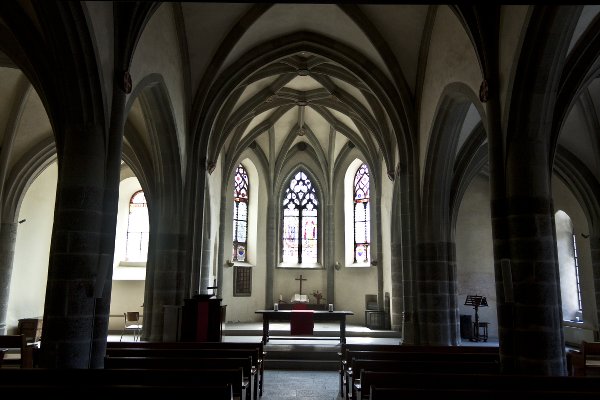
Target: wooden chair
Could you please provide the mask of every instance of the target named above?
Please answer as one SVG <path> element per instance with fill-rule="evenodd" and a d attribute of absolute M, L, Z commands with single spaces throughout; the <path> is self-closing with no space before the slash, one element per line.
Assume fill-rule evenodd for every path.
<path fill-rule="evenodd" d="M 143 325 L 140 319 L 140 312 L 124 312 L 124 325 L 121 336 L 120 341 L 122 341 L 123 335 L 128 331 L 133 333 L 133 337 L 134 341 L 140 341 L 141 332 Z"/>

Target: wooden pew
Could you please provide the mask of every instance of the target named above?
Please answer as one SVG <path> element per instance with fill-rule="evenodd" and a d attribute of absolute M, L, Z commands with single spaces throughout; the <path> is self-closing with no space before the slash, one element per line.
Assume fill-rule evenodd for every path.
<path fill-rule="evenodd" d="M 99 400 L 105 400 L 108 398 L 146 398 L 187 398 L 192 390 L 200 399 L 236 400 L 232 393 L 232 385 L 220 385 L 194 386 L 190 387 L 182 386 L 158 386 L 116 385 L 108 386 L 93 384 L 87 387 L 74 387 L 71 385 L 43 385 L 34 384 L 32 385 L 14 385 L 2 386 L 2 394 L 11 398 L 23 398 L 24 393 L 30 398 L 49 398 L 74 399 L 81 398 Z"/>
<path fill-rule="evenodd" d="M 340 393 L 343 398 L 345 394 L 345 387 L 349 387 L 346 381 L 347 371 L 352 356 L 352 352 L 359 351 L 371 351 L 397 353 L 397 352 L 404 353 L 439 353 L 443 354 L 466 353 L 478 353 L 495 355 L 499 357 L 499 346 L 449 346 L 427 345 L 373 344 L 371 343 L 344 343 L 338 353 L 340 361 L 339 374 L 340 372 Z"/>
<path fill-rule="evenodd" d="M 216 349 L 232 348 L 237 349 L 258 349 L 258 359 L 257 363 L 258 377 L 258 386 L 257 384 L 258 394 L 254 397 L 262 396 L 264 383 L 264 359 L 266 355 L 263 342 L 260 340 L 256 342 L 192 342 L 170 341 L 165 342 L 151 341 L 127 342 L 107 342 L 107 353 L 109 349 L 124 348 L 146 348 L 169 349 L 193 349 L 197 348 Z"/>
<path fill-rule="evenodd" d="M 344 382 L 346 393 L 351 384 L 354 374 L 352 363 L 354 359 L 371 360 L 393 360 L 405 362 L 406 361 L 417 361 L 424 362 L 429 361 L 460 362 L 476 362 L 493 363 L 499 366 L 500 360 L 499 353 L 487 352 L 469 352 L 466 348 L 464 352 L 452 351 L 447 353 L 436 351 L 431 352 L 419 351 L 397 351 L 391 352 L 381 351 L 347 350 L 347 358 L 350 362 L 345 364 L 346 368 Z"/>
<path fill-rule="evenodd" d="M 125 357 L 105 356 L 104 361 L 105 369 L 185 369 L 208 370 L 216 368 L 221 369 L 242 368 L 243 378 L 239 385 L 234 385 L 233 390 L 234 396 L 238 396 L 243 400 L 256 400 L 254 396 L 256 392 L 254 387 L 256 372 L 251 356 L 238 358 L 230 357 L 223 358 L 211 357 L 178 357 L 168 356 L 164 357 L 156 356 Z"/>
<path fill-rule="evenodd" d="M 348 371 L 346 393 L 351 394 L 354 399 L 360 398 L 362 391 L 363 383 L 361 376 L 363 371 L 390 372 L 417 373 L 442 374 L 500 374 L 500 366 L 498 362 L 492 361 L 460 361 L 454 360 L 434 359 L 422 361 L 418 360 L 393 360 L 385 359 L 381 360 L 371 359 L 360 359 L 356 358 L 352 360 L 352 369 Z M 364 386 L 368 392 L 368 386 Z"/>
<path fill-rule="evenodd" d="M 28 344 L 24 335 L 19 334 L 17 335 L 0 335 L 0 349 L 6 349 L 3 360 L 0 364 L 3 368 L 11 364 L 17 365 L 21 368 L 33 368 L 33 356 L 34 346 Z"/>
<path fill-rule="evenodd" d="M 573 376 L 600 376 L 600 342 L 594 342 L 582 341 L 578 350 L 570 350 L 567 354 L 567 363 L 569 370 L 569 374 Z"/>
<path fill-rule="evenodd" d="M 398 352 L 376 351 L 364 351 L 348 351 L 348 358 L 350 361 L 355 358 L 370 359 L 392 359 L 409 361 L 410 360 L 419 360 L 421 361 L 432 360 L 463 361 L 500 362 L 500 357 L 499 353 L 492 353 L 470 352 L 467 350 L 463 352 L 442 353 L 436 352 Z"/>
<path fill-rule="evenodd" d="M 263 366 L 260 351 L 258 347 L 247 346 L 247 348 L 243 348 L 223 346 L 208 346 L 206 347 L 196 346 L 188 348 L 172 348 L 157 346 L 159 347 L 114 347 L 116 348 L 107 347 L 106 352 L 106 356 L 113 357 L 207 357 L 216 357 L 220 358 L 227 357 L 246 357 L 250 356 L 255 370 L 253 387 L 254 393 L 253 397 L 258 398 L 262 393 L 259 387 L 262 383 L 260 376 L 260 370 Z"/>
<path fill-rule="evenodd" d="M 468 393 L 467 398 L 489 391 L 502 394 L 502 398 L 506 399 L 512 395 L 516 398 L 520 398 L 524 395 L 529 398 L 546 398 L 540 396 L 548 394 L 552 396 L 559 392 L 560 397 L 550 397 L 555 398 L 570 399 L 571 394 L 586 395 L 593 392 L 597 398 L 600 388 L 600 377 L 577 377 L 561 376 L 486 374 L 457 374 L 453 373 L 443 374 L 378 371 L 363 370 L 361 374 L 361 381 L 364 385 L 362 389 L 363 393 L 358 400 L 376 400 L 380 398 L 390 399 L 392 395 L 413 395 L 417 391 L 421 391 L 424 397 L 435 394 L 427 393 L 431 388 L 449 394 Z M 373 390 L 375 386 L 380 395 L 385 394 L 386 397 L 373 397 Z M 383 392 L 383 388 L 392 388 L 393 390 Z"/>
<path fill-rule="evenodd" d="M 31 397 L 35 394 L 39 394 L 43 397 L 48 397 L 52 394 L 60 394 L 62 398 L 106 399 L 109 394 L 118 399 L 122 398 L 126 395 L 141 394 L 157 394 L 161 397 L 184 396 L 188 397 L 190 392 L 198 393 L 199 398 L 233 400 L 233 385 L 239 385 L 243 378 L 243 368 L 202 370 L 194 369 L 173 369 L 169 370 L 157 369 L 150 370 L 132 369 L 117 370 L 95 369 L 56 369 L 34 368 L 32 369 L 10 369 L 0 370 L 0 390 L 5 397 L 10 394 L 19 395 L 18 398 Z"/>
<path fill-rule="evenodd" d="M 462 400 L 470 398 L 480 398 L 488 400 L 505 400 L 511 397 L 517 398 L 524 396 L 531 399 L 558 400 L 570 399 L 577 400 L 597 399 L 598 393 L 594 392 L 572 391 L 560 391 L 532 390 L 525 392 L 518 390 L 509 389 L 501 391 L 495 391 L 487 389 L 441 389 L 433 388 L 423 389 L 371 386 L 371 393 L 369 400 L 384 400 L 406 398 L 412 399 L 423 398 L 442 398 L 446 400 Z"/>

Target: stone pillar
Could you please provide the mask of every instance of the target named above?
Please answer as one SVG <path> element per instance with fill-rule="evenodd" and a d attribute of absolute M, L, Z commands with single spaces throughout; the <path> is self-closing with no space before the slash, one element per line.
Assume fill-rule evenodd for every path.
<path fill-rule="evenodd" d="M 202 241 L 202 253 L 200 269 L 200 282 L 199 293 L 205 294 L 209 293 L 208 287 L 213 285 L 210 275 L 211 270 L 210 265 L 212 251 L 210 219 L 211 219 L 210 212 L 210 201 L 205 202 L 204 222 L 204 226 L 201 239 Z"/>
<path fill-rule="evenodd" d="M 335 211 L 335 206 L 329 201 L 324 208 L 325 211 L 323 220 L 325 221 L 323 232 L 324 238 L 324 245 L 323 264 L 327 272 L 326 302 L 330 304 L 335 304 L 335 270 L 334 266 L 335 262 L 334 252 L 335 248 L 335 234 L 334 229 L 335 225 L 334 221 Z M 329 197 L 330 201 L 333 198 Z"/>
<path fill-rule="evenodd" d="M 596 325 L 600 319 L 600 237 L 596 235 L 591 235 L 589 239 L 592 265 L 593 277 L 594 284 L 593 285 L 595 293 L 596 305 L 596 315 L 594 316 Z M 598 330 L 594 331 L 594 336 L 596 341 L 600 340 L 600 335 Z"/>
<path fill-rule="evenodd" d="M 7 335 L 7 325 L 6 320 L 7 316 L 10 287 L 15 244 L 18 224 L 16 223 L 2 223 L 0 226 L 0 335 Z"/>
<path fill-rule="evenodd" d="M 424 242 L 419 245 L 420 253 L 419 262 L 417 268 L 417 279 L 416 283 L 418 295 L 417 299 L 420 322 L 420 340 L 422 344 L 454 346 L 459 344 L 459 339 L 457 327 L 456 288 L 456 263 L 454 259 L 454 242 Z"/>
<path fill-rule="evenodd" d="M 275 269 L 278 263 L 278 246 L 279 242 L 276 236 L 278 220 L 277 217 L 277 213 L 278 201 L 273 198 L 274 194 L 273 190 L 269 188 L 269 201 L 267 207 L 267 220 L 266 241 L 267 239 L 266 251 L 267 255 L 266 260 L 267 263 L 265 287 L 265 309 L 270 309 L 273 307 L 274 299 L 273 292 Z"/>
<path fill-rule="evenodd" d="M 100 258 L 103 228 L 106 162 L 104 129 L 100 126 L 89 123 L 82 125 L 69 125 L 58 134 L 59 150 L 57 192 L 49 260 L 48 277 L 44 307 L 43 342 L 40 364 L 46 368 L 90 368 L 91 354 L 96 308 L 96 287 L 103 288 L 105 276 L 100 269 L 102 262 Z"/>
<path fill-rule="evenodd" d="M 530 124 L 515 136 L 507 159 L 506 202 L 503 207 L 505 218 L 503 222 L 507 237 L 502 242 L 508 260 L 504 260 L 506 276 L 496 262 L 496 271 L 497 282 L 506 281 L 501 292 L 512 292 L 512 302 L 505 300 L 506 306 L 502 313 L 499 337 L 502 344 L 501 355 L 503 371 L 508 372 L 547 375 L 566 375 L 566 360 L 563 331 L 559 271 L 554 222 L 554 209 L 550 185 L 551 163 L 546 137 L 533 135 L 540 121 L 526 120 Z"/>

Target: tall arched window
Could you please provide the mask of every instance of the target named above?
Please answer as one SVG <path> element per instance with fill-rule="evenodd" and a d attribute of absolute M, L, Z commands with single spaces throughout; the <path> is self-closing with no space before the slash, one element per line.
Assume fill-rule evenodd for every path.
<path fill-rule="evenodd" d="M 134 193 L 130 199 L 128 221 L 126 245 L 126 261 L 146 261 L 147 257 L 149 230 L 149 219 L 146 199 L 143 191 L 140 190 Z"/>
<path fill-rule="evenodd" d="M 248 221 L 249 187 L 249 182 L 248 173 L 241 163 L 236 170 L 234 178 L 234 193 L 233 216 L 233 251 L 232 260 L 242 262 L 246 261 L 247 257 L 247 243 Z"/>
<path fill-rule="evenodd" d="M 582 303 L 579 270 L 579 256 L 574 226 L 570 216 L 560 209 L 555 214 L 556 246 L 557 246 L 560 278 L 561 297 L 563 316 L 565 320 L 578 321 L 582 322 Z"/>
<path fill-rule="evenodd" d="M 370 212 L 369 201 L 370 197 L 369 190 L 370 186 L 369 171 L 367 165 L 363 163 L 357 171 L 354 178 L 354 189 L 353 193 L 354 209 L 354 263 L 367 263 L 370 259 Z"/>
<path fill-rule="evenodd" d="M 283 221 L 282 238 L 282 261 L 288 263 L 317 263 L 318 257 L 318 201 L 316 192 L 311 181 L 304 172 L 298 171 L 290 181 L 285 193 L 282 204 Z"/>
<path fill-rule="evenodd" d="M 576 240 L 576 235 L 574 234 L 572 235 L 573 241 L 573 249 L 574 269 L 575 281 L 577 293 L 577 302 L 579 311 L 582 311 L 581 288 L 580 284 L 579 261 Z"/>

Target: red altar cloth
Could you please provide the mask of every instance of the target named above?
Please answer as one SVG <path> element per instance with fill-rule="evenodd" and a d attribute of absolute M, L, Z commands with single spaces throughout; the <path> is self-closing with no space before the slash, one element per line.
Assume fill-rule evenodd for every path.
<path fill-rule="evenodd" d="M 293 310 L 291 314 L 290 321 L 290 335 L 313 335 L 314 323 L 313 314 L 313 310 Z"/>

